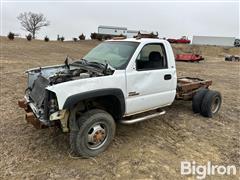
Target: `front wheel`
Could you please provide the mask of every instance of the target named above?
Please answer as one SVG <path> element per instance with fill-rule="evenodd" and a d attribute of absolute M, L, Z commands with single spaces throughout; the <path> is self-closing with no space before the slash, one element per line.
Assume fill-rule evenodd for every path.
<path fill-rule="evenodd" d="M 105 150 L 109 145 L 113 139 L 114 138 L 116 126 L 113 118 L 110 114 L 105 111 L 98 109 L 93 109 L 83 114 L 78 120 L 79 125 L 79 129 L 71 143 L 76 143 L 72 146 L 73 145 L 70 146 L 75 148 L 74 152 L 77 152 L 78 155 L 85 157 L 89 157 L 96 156 Z"/>

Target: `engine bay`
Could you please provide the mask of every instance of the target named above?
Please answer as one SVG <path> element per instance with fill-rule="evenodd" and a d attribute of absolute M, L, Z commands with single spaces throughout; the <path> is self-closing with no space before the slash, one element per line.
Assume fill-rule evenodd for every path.
<path fill-rule="evenodd" d="M 53 85 L 69 81 L 80 79 L 96 77 L 102 76 L 111 75 L 113 74 L 114 70 L 110 68 L 109 68 L 107 64 L 106 66 L 94 63 L 85 63 L 84 64 L 82 60 L 78 60 L 70 64 L 66 61 L 65 64 L 53 66 L 42 67 L 29 70 L 25 72 L 28 74 L 28 88 L 33 88 L 34 85 L 34 81 L 37 80 L 39 76 L 43 77 L 49 81 L 49 85 Z"/>
<path fill-rule="evenodd" d="M 49 84 L 52 85 L 56 84 L 73 80 L 82 79 L 87 78 L 100 76 L 100 75 L 95 73 L 86 71 L 87 70 L 79 69 L 75 69 L 69 70 L 71 69 L 65 69 L 65 70 L 57 72 L 52 76 L 49 77 Z"/>

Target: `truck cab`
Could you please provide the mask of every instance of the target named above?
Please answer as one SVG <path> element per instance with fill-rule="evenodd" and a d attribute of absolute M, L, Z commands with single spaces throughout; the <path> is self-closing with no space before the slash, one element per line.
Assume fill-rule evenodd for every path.
<path fill-rule="evenodd" d="M 65 83 L 61 83 L 54 86 L 49 86 L 47 89 L 57 95 L 58 104 L 60 109 L 64 109 L 68 99 L 71 96 L 75 96 L 80 93 L 85 93 L 91 91 L 102 91 L 111 89 L 120 91 L 124 98 L 124 114 L 125 116 L 148 110 L 154 108 L 170 105 L 173 101 L 176 94 L 176 84 L 177 80 L 176 75 L 175 61 L 171 46 L 167 41 L 156 39 L 145 38 L 143 39 L 135 39 L 113 40 L 105 41 L 88 53 L 83 59 L 88 62 L 101 63 L 101 64 L 108 63 L 115 71 L 109 76 L 97 76 L 99 77 L 81 79 Z"/>
<path fill-rule="evenodd" d="M 125 83 L 126 81 L 126 114 L 128 115 L 144 111 L 155 108 L 160 107 L 171 105 L 175 97 L 176 93 L 177 78 L 176 73 L 175 61 L 172 49 L 170 45 L 167 41 L 163 40 L 155 39 L 146 39 L 135 40 L 140 43 L 139 44 L 127 67 L 125 72 L 126 76 Z"/>

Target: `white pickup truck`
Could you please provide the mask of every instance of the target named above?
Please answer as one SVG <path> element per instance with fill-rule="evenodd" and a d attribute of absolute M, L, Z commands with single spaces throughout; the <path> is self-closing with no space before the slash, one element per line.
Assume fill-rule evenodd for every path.
<path fill-rule="evenodd" d="M 98 155 L 108 147 L 114 137 L 117 122 L 127 124 L 131 124 L 161 115 L 165 113 L 161 108 L 171 105 L 175 99 L 192 100 L 192 105 L 194 113 L 200 113 L 206 117 L 211 117 L 217 113 L 221 105 L 221 96 L 219 92 L 207 89 L 212 83 L 211 81 L 187 77 L 177 78 L 175 62 L 175 58 L 171 46 L 167 41 L 156 38 L 143 38 L 139 37 L 130 39 L 118 38 L 102 42 L 81 59 L 72 61 L 68 57 L 64 64 L 27 70 L 28 78 L 28 86 L 26 90 L 24 99 L 19 101 L 19 106 L 25 109 L 26 113 L 26 120 L 37 128 L 53 126 L 59 126 L 63 132 L 70 132 L 70 143 L 71 149 L 76 155 L 80 155 L 86 157 Z"/>

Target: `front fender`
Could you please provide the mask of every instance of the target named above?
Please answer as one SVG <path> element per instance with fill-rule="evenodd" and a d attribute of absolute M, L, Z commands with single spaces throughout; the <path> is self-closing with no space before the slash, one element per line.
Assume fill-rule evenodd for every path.
<path fill-rule="evenodd" d="M 94 97 L 110 95 L 116 96 L 119 100 L 123 101 L 124 106 L 125 108 L 125 98 L 123 98 L 127 95 L 124 93 L 126 88 L 125 77 L 125 71 L 121 71 L 117 72 L 115 71 L 114 75 L 89 78 L 70 81 L 62 83 L 47 87 L 46 89 L 55 93 L 57 98 L 58 104 L 58 108 L 61 110 L 67 108 L 69 108 L 81 100 L 89 98 L 94 98 Z"/>
<path fill-rule="evenodd" d="M 89 99 L 106 96 L 113 96 L 117 98 L 120 104 L 122 116 L 125 112 L 125 99 L 123 93 L 121 89 L 112 88 L 108 88 L 106 89 L 102 89 L 89 91 L 76 94 L 73 95 L 68 97 L 65 102 L 63 106 L 63 109 L 70 109 L 79 102 L 83 100 Z"/>

